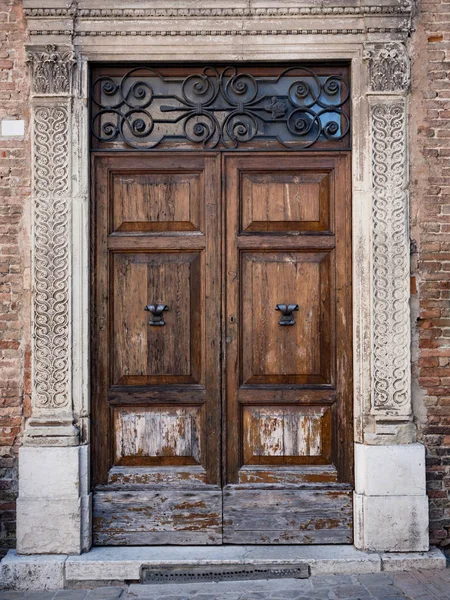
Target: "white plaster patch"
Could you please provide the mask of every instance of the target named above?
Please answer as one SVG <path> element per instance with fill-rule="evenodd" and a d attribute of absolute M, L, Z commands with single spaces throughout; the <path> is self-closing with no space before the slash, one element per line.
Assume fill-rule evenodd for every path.
<path fill-rule="evenodd" d="M 1 121 L 1 136 L 4 137 L 20 136 L 24 136 L 25 132 L 25 120 L 13 120 L 5 119 Z"/>

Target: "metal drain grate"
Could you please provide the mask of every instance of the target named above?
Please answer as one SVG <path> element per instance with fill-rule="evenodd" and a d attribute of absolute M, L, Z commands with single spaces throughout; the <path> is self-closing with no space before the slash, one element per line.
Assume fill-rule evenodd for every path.
<path fill-rule="evenodd" d="M 232 581 L 266 579 L 292 578 L 303 579 L 309 577 L 309 565 L 305 563 L 294 567 L 269 566 L 259 567 L 251 565 L 227 566 L 200 566 L 196 567 L 190 566 L 176 568 L 169 566 L 161 568 L 161 567 L 142 566 L 140 580 L 142 584 L 170 583 L 207 582 Z"/>

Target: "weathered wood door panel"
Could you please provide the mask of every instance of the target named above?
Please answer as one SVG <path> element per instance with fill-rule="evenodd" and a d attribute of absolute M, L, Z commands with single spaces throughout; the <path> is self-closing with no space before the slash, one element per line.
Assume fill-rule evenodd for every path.
<path fill-rule="evenodd" d="M 222 542 L 222 494 L 220 486 L 220 233 L 219 228 L 220 164 L 218 155 L 140 155 L 120 154 L 107 157 L 94 155 L 93 270 L 93 293 L 94 531 L 94 541 L 98 544 L 213 544 Z"/>
<path fill-rule="evenodd" d="M 224 156 L 226 235 L 225 291 L 226 339 L 227 457 L 223 512 L 224 543 L 346 543 L 352 540 L 351 376 L 351 259 L 349 154 L 287 154 L 276 155 L 250 154 Z"/>
<path fill-rule="evenodd" d="M 352 440 L 350 156 L 344 153 L 232 153 L 152 153 L 93 153 L 93 266 L 92 293 L 94 536 L 95 544 L 344 543 L 352 541 Z"/>

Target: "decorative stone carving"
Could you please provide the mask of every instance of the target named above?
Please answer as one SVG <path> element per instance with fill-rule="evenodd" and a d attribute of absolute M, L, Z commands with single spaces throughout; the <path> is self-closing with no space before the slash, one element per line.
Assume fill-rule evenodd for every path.
<path fill-rule="evenodd" d="M 404 43 L 396 42 L 385 43 L 367 44 L 365 46 L 364 58 L 369 61 L 370 81 L 370 89 L 374 92 L 405 92 L 409 89 L 410 81 L 410 65 Z"/>
<path fill-rule="evenodd" d="M 69 250 L 69 215 L 68 202 L 69 180 L 69 114 L 66 106 L 39 106 L 34 109 L 34 195 L 35 199 L 34 216 L 34 383 L 35 395 L 33 399 L 34 406 L 48 408 L 58 408 L 68 405 L 70 401 L 70 346 L 69 329 L 70 307 L 69 272 L 70 259 Z"/>
<path fill-rule="evenodd" d="M 373 407 L 397 415 L 408 415 L 410 411 L 410 333 L 409 310 L 409 233 L 407 180 L 406 131 L 405 105 L 401 100 L 394 103 L 378 104 L 371 107 L 373 208 L 373 366 L 374 386 Z"/>
<path fill-rule="evenodd" d="M 55 45 L 48 45 L 42 50 L 33 49 L 28 51 L 27 56 L 27 61 L 30 66 L 32 77 L 32 86 L 34 94 L 43 94 L 56 95 L 69 94 L 71 90 L 72 74 L 75 58 L 72 50 L 59 48 Z"/>

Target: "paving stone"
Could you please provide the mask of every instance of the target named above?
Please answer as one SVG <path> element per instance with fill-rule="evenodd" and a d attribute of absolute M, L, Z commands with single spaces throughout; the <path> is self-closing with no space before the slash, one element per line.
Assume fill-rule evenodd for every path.
<path fill-rule="evenodd" d="M 337 598 L 342 599 L 348 599 L 353 598 L 358 599 L 367 598 L 371 597 L 368 591 L 365 587 L 358 585 L 346 585 L 333 588 L 333 592 Z"/>
<path fill-rule="evenodd" d="M 35 592 L 26 592 L 24 596 L 24 600 L 53 600 L 53 599 L 55 595 L 55 591 L 39 591 Z"/>
<path fill-rule="evenodd" d="M 61 590 L 57 592 L 54 597 L 54 600 L 85 600 L 89 590 L 81 589 L 79 590 Z"/>
<path fill-rule="evenodd" d="M 382 573 L 370 573 L 366 574 L 357 575 L 355 578 L 359 583 L 368 587 L 375 586 L 383 585 L 387 582 L 392 582 L 392 577 L 390 574 Z"/>
<path fill-rule="evenodd" d="M 245 593 L 245 600 L 263 600 L 267 598 L 267 594 L 266 594 L 262 592 L 248 592 L 250 593 Z"/>
<path fill-rule="evenodd" d="M 0 600 L 21 600 L 25 597 L 23 592 L 11 591 L 8 590 L 4 591 L 0 591 Z"/>
<path fill-rule="evenodd" d="M 86 600 L 117 600 L 122 596 L 123 592 L 123 588 L 117 587 L 100 587 L 89 591 L 88 596 L 87 594 Z"/>
<path fill-rule="evenodd" d="M 389 585 L 382 585 L 378 586 L 374 586 L 368 587 L 370 594 L 377 598 L 383 599 L 389 597 L 404 598 L 405 596 L 403 592 L 399 589 L 392 585 L 388 586 Z"/>
<path fill-rule="evenodd" d="M 450 589 L 448 580 L 439 578 L 439 575 L 432 571 L 417 571 L 413 573 L 414 578 L 418 580 L 426 589 L 429 594 L 434 595 L 440 600 L 450 600 Z"/>
<path fill-rule="evenodd" d="M 320 587 L 325 587 L 345 585 L 352 585 L 353 581 L 350 575 L 321 575 L 310 578 L 313 588 Z"/>

